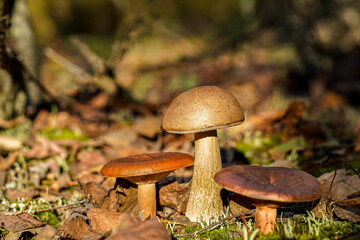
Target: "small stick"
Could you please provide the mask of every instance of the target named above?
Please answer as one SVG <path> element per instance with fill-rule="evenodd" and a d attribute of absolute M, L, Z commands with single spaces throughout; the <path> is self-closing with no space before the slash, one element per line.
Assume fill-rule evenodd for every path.
<path fill-rule="evenodd" d="M 360 178 L 360 175 L 356 169 L 351 165 L 349 165 L 349 166 L 356 175 Z"/>
<path fill-rule="evenodd" d="M 250 214 L 252 215 L 246 217 L 251 217 L 253 214 L 255 210 L 250 210 L 237 215 L 233 216 L 226 217 L 218 221 L 203 228 L 192 233 L 176 235 L 175 237 L 179 237 L 194 236 L 199 233 L 214 227 L 224 222 L 225 221 L 230 220 L 234 218 L 243 217 L 246 215 Z"/>
<path fill-rule="evenodd" d="M 327 211 L 329 203 L 330 203 L 331 199 L 330 197 L 329 199 L 329 195 L 332 189 L 333 184 L 337 173 L 337 169 L 336 171 L 335 169 L 333 178 L 330 184 L 329 190 L 326 197 L 327 201 L 326 205 L 324 206 L 326 207 L 325 210 Z M 329 214 L 331 213 L 326 212 Z"/>
<path fill-rule="evenodd" d="M 104 74 L 104 73 L 106 69 L 106 65 L 103 59 L 100 57 L 95 53 L 83 42 L 77 37 L 72 37 L 70 40 L 78 49 L 80 53 L 87 61 L 90 64 L 94 71 L 95 72 L 99 74 Z"/>
<path fill-rule="evenodd" d="M 66 69 L 70 72 L 78 77 L 81 81 L 86 83 L 91 77 L 91 75 L 89 74 L 84 70 L 80 67 L 70 61 L 61 55 L 51 48 L 50 47 L 46 47 L 44 50 L 44 53 L 47 57 L 55 62 L 61 66 Z"/>
<path fill-rule="evenodd" d="M 75 203 L 69 204 L 65 204 L 67 205 L 60 206 L 44 209 L 31 211 L 30 213 L 36 214 L 37 213 L 43 212 L 50 211 L 62 208 L 66 208 L 71 207 L 75 205 L 81 204 L 89 201 L 87 200 L 89 199 L 85 199 L 83 200 Z"/>

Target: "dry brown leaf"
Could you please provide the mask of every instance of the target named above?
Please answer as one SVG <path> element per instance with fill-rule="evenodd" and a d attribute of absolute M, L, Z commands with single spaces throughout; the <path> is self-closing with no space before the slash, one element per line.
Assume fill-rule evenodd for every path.
<path fill-rule="evenodd" d="M 51 115 L 52 114 L 48 111 L 44 110 L 40 110 L 37 114 L 37 115 L 33 123 L 33 129 L 36 130 L 41 130 L 49 126 Z"/>
<path fill-rule="evenodd" d="M 17 189 L 19 190 L 6 189 L 6 191 L 5 193 L 7 197 L 10 201 L 14 201 L 18 198 L 24 198 L 31 199 L 36 193 L 33 188 L 29 188 L 25 189 Z"/>
<path fill-rule="evenodd" d="M 99 151 L 93 151 L 83 150 L 79 152 L 79 153 L 76 157 L 76 158 L 80 163 L 83 169 L 84 170 L 95 167 L 96 166 L 105 164 L 108 161 L 104 155 Z"/>
<path fill-rule="evenodd" d="M 336 216 L 344 220 L 353 221 L 351 222 L 359 223 L 360 221 L 360 197 L 356 197 L 356 198 L 342 200 L 340 201 L 335 201 L 334 205 L 333 205 Z"/>
<path fill-rule="evenodd" d="M 151 139 L 155 137 L 157 134 L 161 133 L 161 121 L 159 117 L 153 116 L 148 116 L 150 117 L 142 118 L 137 118 L 134 122 L 133 128 L 140 134 Z"/>
<path fill-rule="evenodd" d="M 46 225 L 39 233 L 39 234 L 34 237 L 34 240 L 46 240 L 53 239 L 55 235 L 57 230 L 53 227 L 49 225 Z"/>
<path fill-rule="evenodd" d="M 35 144 L 31 146 L 31 148 L 27 151 L 23 153 L 24 157 L 29 158 L 35 158 L 39 159 L 57 155 L 58 156 L 62 159 L 65 159 L 68 154 L 67 150 L 65 148 L 61 147 L 56 143 L 47 139 L 44 137 L 40 135 L 36 135 L 35 140 Z"/>
<path fill-rule="evenodd" d="M 15 152 L 10 152 L 6 158 L 3 158 L 0 154 L 0 170 L 6 170 L 12 166 L 13 164 L 17 159 L 19 155 L 19 151 L 13 151 Z"/>
<path fill-rule="evenodd" d="M 360 181 L 359 177 L 355 175 L 351 176 L 346 174 L 346 169 L 341 169 L 336 171 L 336 176 L 334 171 L 322 175 L 317 179 L 321 184 L 320 188 L 321 190 L 321 198 L 319 202 L 316 207 L 311 211 L 315 213 L 315 217 L 321 218 L 325 216 L 329 218 L 332 214 L 330 207 L 330 201 L 339 201 L 347 199 L 347 197 L 359 192 Z"/>
<path fill-rule="evenodd" d="M 134 216 L 125 213 L 121 215 L 119 220 L 119 224 L 115 231 L 107 240 L 141 240 L 145 239 L 150 240 L 170 240 L 170 234 L 162 224 L 155 218 L 150 219 L 142 222 Z"/>
<path fill-rule="evenodd" d="M 185 213 L 186 207 L 188 200 L 190 192 L 189 184 L 180 184 L 176 181 L 163 187 L 159 190 L 159 201 L 161 206 L 164 206 L 172 208 L 181 213 Z"/>
<path fill-rule="evenodd" d="M 263 129 L 270 133 L 281 131 L 285 131 L 287 133 L 292 133 L 293 131 L 297 131 L 297 129 L 294 129 L 295 125 L 300 121 L 305 111 L 306 107 L 305 101 L 297 100 L 290 103 L 285 110 L 283 110 L 268 112 L 251 117 L 249 120 L 245 121 L 245 129 L 252 128 L 259 129 Z"/>
<path fill-rule="evenodd" d="M 92 208 L 86 213 L 90 221 L 90 223 L 93 229 L 97 232 L 105 232 L 110 231 L 116 227 L 118 225 L 119 221 L 119 217 L 123 214 L 119 212 L 115 212 L 104 209 L 98 208 Z"/>
<path fill-rule="evenodd" d="M 80 182 L 80 185 L 84 194 L 90 197 L 92 201 L 93 201 L 97 204 L 99 204 L 104 198 L 108 193 L 107 189 L 105 188 L 101 185 L 95 182 L 91 182 L 85 183 L 84 184 Z"/>
<path fill-rule="evenodd" d="M 113 189 L 109 191 L 108 195 L 104 198 L 100 204 L 99 204 L 101 208 L 107 209 L 111 211 L 118 211 L 120 212 L 137 214 L 138 212 L 137 190 L 137 188 L 132 187 L 128 188 L 118 187 L 115 189 Z"/>
<path fill-rule="evenodd" d="M 58 192 L 62 189 L 66 188 L 70 186 L 75 186 L 76 184 L 76 182 L 73 182 L 69 174 L 68 173 L 64 173 L 60 175 L 51 186 L 50 189 L 56 192 Z"/>
<path fill-rule="evenodd" d="M 22 212 L 24 213 L 0 213 L 0 227 L 5 229 L 9 231 L 10 232 L 18 232 L 27 229 L 36 228 L 41 226 L 44 225 L 44 224 L 33 217 L 30 214 Z"/>
<path fill-rule="evenodd" d="M 254 82 L 246 82 L 244 83 L 230 86 L 228 89 L 238 100 L 243 108 L 244 109 L 252 109 L 255 105 L 259 103 L 261 94 L 259 90 Z"/>
<path fill-rule="evenodd" d="M 351 176 L 346 174 L 346 169 L 336 170 L 335 178 L 330 189 L 331 183 L 334 177 L 335 171 L 321 175 L 318 179 L 322 185 L 321 187 L 322 191 L 322 197 L 328 197 L 334 201 L 338 201 L 346 199 L 346 195 L 347 196 L 351 195 L 360 191 L 360 178 L 356 175 Z"/>
<path fill-rule="evenodd" d="M 86 223 L 84 219 L 80 217 L 76 217 L 65 223 L 65 226 L 60 228 L 59 231 L 62 237 L 66 239 L 70 238 L 71 239 L 81 240 L 84 239 L 99 239 L 103 235 L 99 233 L 98 233 L 94 230 Z"/>
<path fill-rule="evenodd" d="M 126 128 L 116 129 L 99 136 L 99 139 L 104 141 L 104 143 L 110 146 L 117 148 L 123 148 L 128 147 L 132 144 L 136 142 L 138 138 L 138 134 L 136 133 L 134 129 L 130 128 Z"/>
<path fill-rule="evenodd" d="M 67 112 L 63 111 L 56 114 L 54 120 L 54 127 L 61 128 L 66 128 L 76 132 L 80 132 L 81 130 L 80 126 L 80 122 L 77 117 L 74 116 Z"/>
<path fill-rule="evenodd" d="M 101 109 L 107 106 L 110 101 L 110 97 L 109 93 L 105 92 L 101 92 L 99 93 L 88 101 L 88 105 L 92 107 L 90 108 L 97 109 Z"/>

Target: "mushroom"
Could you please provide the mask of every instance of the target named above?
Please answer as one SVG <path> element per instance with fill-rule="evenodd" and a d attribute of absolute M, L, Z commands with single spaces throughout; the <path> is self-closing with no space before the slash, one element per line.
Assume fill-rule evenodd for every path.
<path fill-rule="evenodd" d="M 255 227 L 260 229 L 260 231 L 266 234 L 274 231 L 274 225 L 277 213 L 277 208 L 286 203 L 305 202 L 309 202 L 317 200 L 320 196 L 320 184 L 315 177 L 303 171 L 289 168 L 279 167 L 266 167 L 246 165 L 238 165 L 225 168 L 216 173 L 214 179 L 219 185 L 226 189 L 246 197 L 256 207 L 255 214 Z"/>
<path fill-rule="evenodd" d="M 167 152 L 165 153 L 158 153 L 140 154 L 116 159 L 109 162 L 104 165 L 100 172 L 102 176 L 109 177 L 118 177 L 126 179 L 138 185 L 138 200 L 139 212 L 144 211 L 144 219 L 151 217 L 151 218 L 156 216 L 156 190 L 155 183 L 165 177 L 172 172 L 177 169 L 193 165 L 194 160 L 192 156 L 186 153 L 172 152 Z"/>
<path fill-rule="evenodd" d="M 201 86 L 182 93 L 174 99 L 165 113 L 162 122 L 162 129 L 170 133 L 183 134 L 194 133 L 195 145 L 195 156 L 193 176 L 189 199 L 185 215 L 192 221 L 199 221 L 203 218 L 207 219 L 221 212 L 223 206 L 220 194 L 221 187 L 216 184 L 213 178 L 216 172 L 222 168 L 219 145 L 218 147 L 217 129 L 224 128 L 241 124 L 244 120 L 244 115 L 241 107 L 238 101 L 232 94 L 227 91 L 215 86 Z"/>

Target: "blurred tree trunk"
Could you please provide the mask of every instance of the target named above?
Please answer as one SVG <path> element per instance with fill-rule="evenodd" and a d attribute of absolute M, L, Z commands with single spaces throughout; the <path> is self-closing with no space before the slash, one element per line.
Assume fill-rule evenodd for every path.
<path fill-rule="evenodd" d="M 37 70 L 38 62 L 35 57 L 34 36 L 28 20 L 29 16 L 25 0 L 3 0 L 0 22 L 0 119 L 9 119 L 24 114 L 28 103 L 35 106 L 41 103 L 42 95 L 38 87 L 35 83 L 30 81 L 30 74 L 33 81 L 37 76 Z M 14 37 L 14 44 L 9 38 L 10 27 Z M 14 24 L 12 27 L 11 20 L 14 15 Z M 18 49 L 14 50 L 13 44 Z"/>
<path fill-rule="evenodd" d="M 11 34 L 14 40 L 15 44 L 15 48 L 23 64 L 28 70 L 32 76 L 38 79 L 39 54 L 39 49 L 31 22 L 28 6 L 26 0 L 16 0 L 12 19 Z M 41 91 L 38 85 L 33 82 L 27 75 L 23 74 L 24 82 L 28 99 L 30 105 L 36 106 L 40 104 L 42 100 L 42 96 Z"/>

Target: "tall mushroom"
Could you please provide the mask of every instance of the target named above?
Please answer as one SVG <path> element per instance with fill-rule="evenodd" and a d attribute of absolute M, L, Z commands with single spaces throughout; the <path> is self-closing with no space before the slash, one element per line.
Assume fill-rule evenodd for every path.
<path fill-rule="evenodd" d="M 126 179 L 138 185 L 138 203 L 140 212 L 144 209 L 144 218 L 152 217 L 156 217 L 156 190 L 155 183 L 165 177 L 172 172 L 177 169 L 193 165 L 194 160 L 192 156 L 188 154 L 176 152 L 168 152 L 164 153 L 158 153 L 140 154 L 116 159 L 109 162 L 104 165 L 100 172 L 102 176 L 111 177 L 118 177 Z"/>
<path fill-rule="evenodd" d="M 320 185 L 316 178 L 306 172 L 299 170 L 281 167 L 265 167 L 246 165 L 237 165 L 225 168 L 216 173 L 214 179 L 219 185 L 226 189 L 246 197 L 256 208 L 255 215 L 255 225 L 262 232 L 266 234 L 274 231 L 274 226 L 277 213 L 277 208 L 286 203 L 305 202 L 310 202 L 320 198 Z"/>
<path fill-rule="evenodd" d="M 162 123 L 162 129 L 168 132 L 179 134 L 194 133 L 195 145 L 195 154 L 194 169 L 190 194 L 186 212 L 186 216 L 192 221 L 197 221 L 211 217 L 222 211 L 222 201 L 220 195 L 221 187 L 216 184 L 213 179 L 215 173 L 222 168 L 219 146 L 218 147 L 217 129 L 224 128 L 241 124 L 244 120 L 244 115 L 241 106 L 235 97 L 227 91 L 215 86 L 201 86 L 182 93 L 172 101 L 163 118 Z"/>

